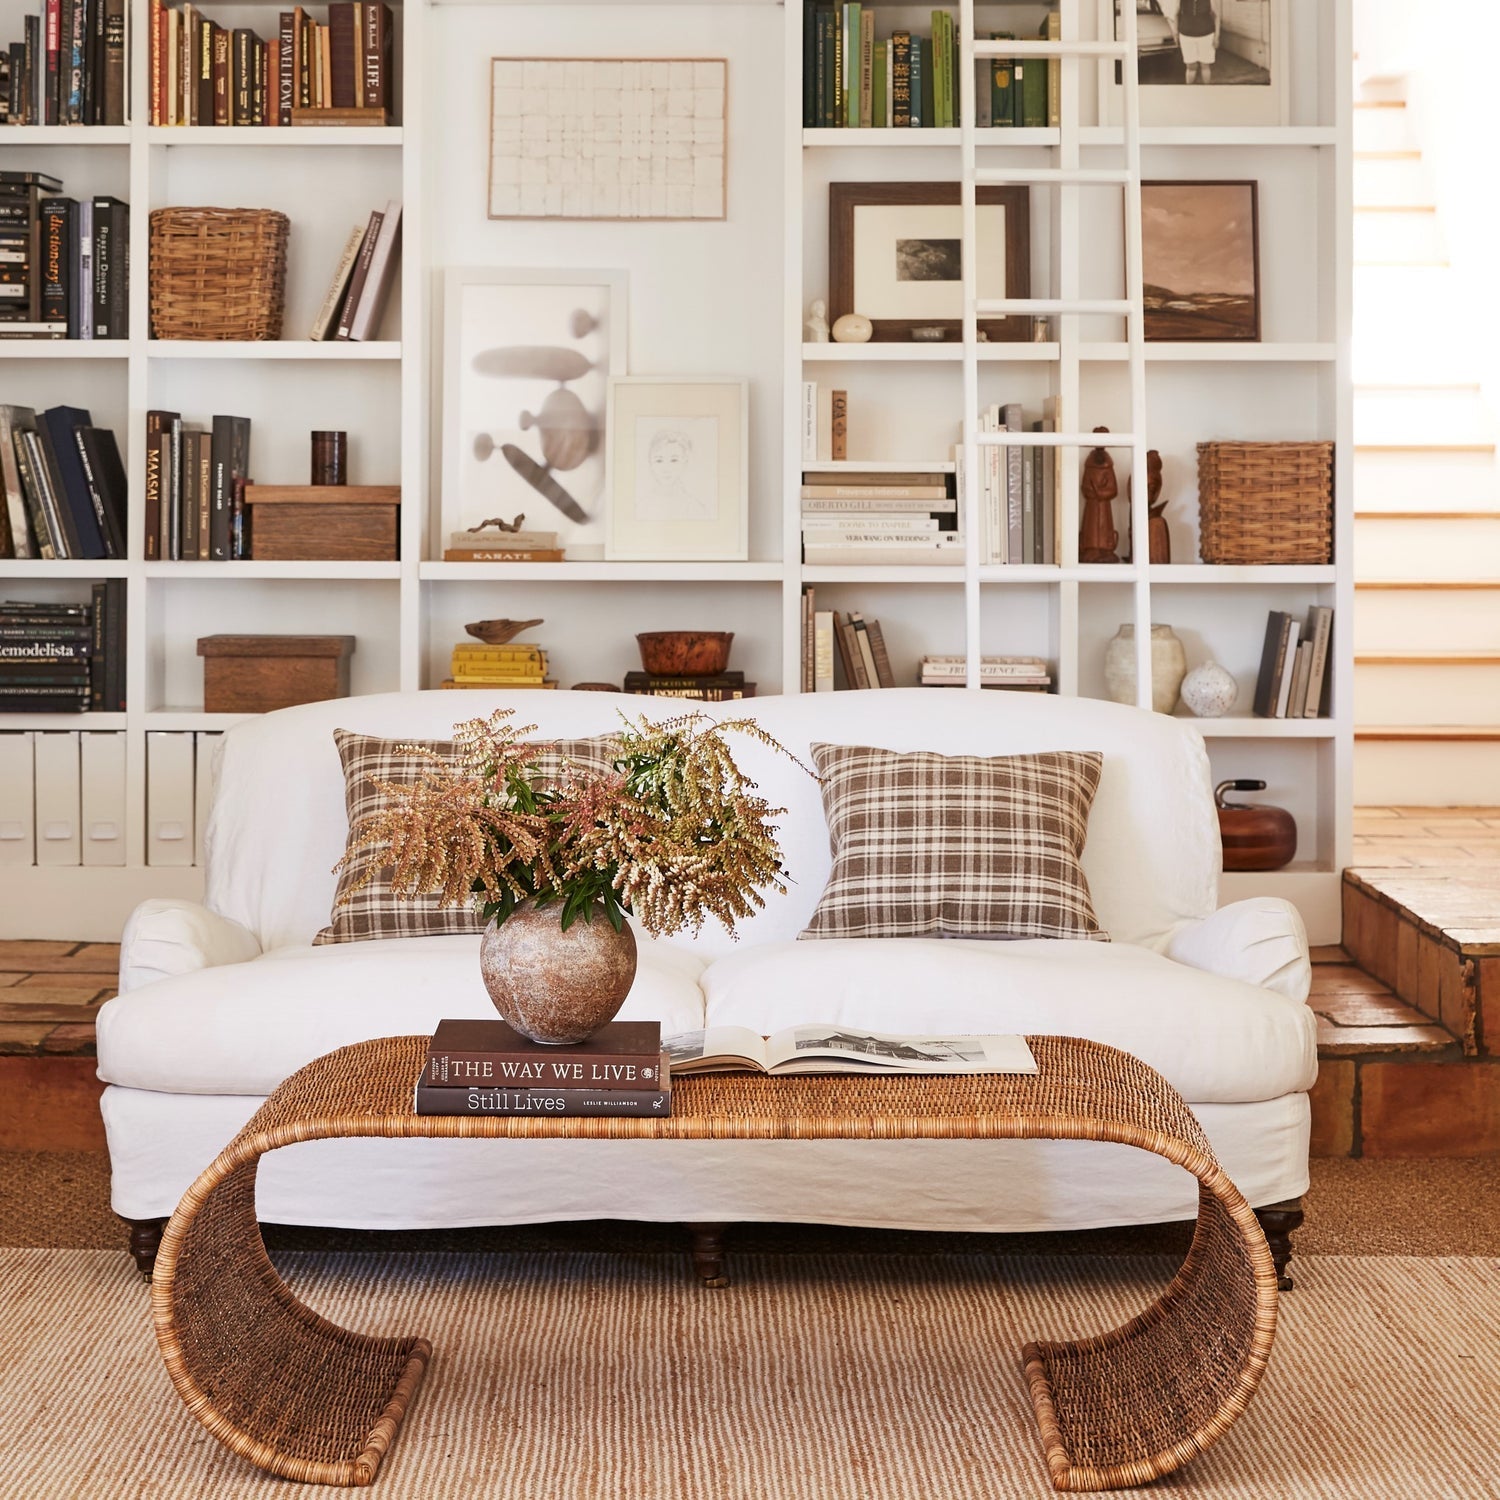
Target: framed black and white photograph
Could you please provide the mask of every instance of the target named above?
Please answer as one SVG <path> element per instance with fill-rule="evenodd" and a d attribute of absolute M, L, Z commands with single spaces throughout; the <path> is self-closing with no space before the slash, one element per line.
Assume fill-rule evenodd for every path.
<path fill-rule="evenodd" d="M 604 556 L 609 381 L 627 370 L 627 277 L 624 271 L 449 269 L 444 282 L 442 528 L 433 556 L 455 545 L 454 536 L 500 517 L 509 527 L 522 514 L 525 533 L 552 533 L 570 561 Z"/>
<path fill-rule="evenodd" d="M 609 382 L 607 423 L 610 502 L 605 543 L 605 557 L 624 560 L 745 560 L 748 556 L 748 384 L 736 378 L 627 377 Z"/>
<path fill-rule="evenodd" d="M 924 337 L 958 340 L 962 314 L 962 261 L 960 189 L 956 182 L 830 183 L 829 188 L 829 321 L 854 312 L 872 320 L 874 341 L 907 341 Z M 1025 187 L 980 186 L 977 190 L 977 286 L 980 299 L 1023 298 L 1030 296 L 1029 193 Z M 979 330 L 989 341 L 1024 341 L 1032 339 L 1031 317 L 993 317 L 980 320 Z"/>
<path fill-rule="evenodd" d="M 1279 125 L 1287 123 L 1288 0 L 1099 0 L 1100 35 L 1124 37 L 1124 5 L 1135 6 L 1141 117 L 1142 125 Z M 1100 120 L 1117 125 L 1124 116 L 1120 63 L 1100 65 Z"/>

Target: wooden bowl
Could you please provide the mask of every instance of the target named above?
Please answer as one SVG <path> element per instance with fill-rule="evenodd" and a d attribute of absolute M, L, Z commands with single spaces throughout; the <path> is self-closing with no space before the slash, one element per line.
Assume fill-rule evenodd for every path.
<path fill-rule="evenodd" d="M 734 632 L 659 631 L 636 634 L 643 668 L 647 674 L 659 676 L 712 676 L 726 671 Z"/>

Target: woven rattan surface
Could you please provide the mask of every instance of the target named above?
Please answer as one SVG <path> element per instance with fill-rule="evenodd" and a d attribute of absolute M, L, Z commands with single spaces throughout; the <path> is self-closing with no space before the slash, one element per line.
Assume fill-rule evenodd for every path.
<path fill-rule="evenodd" d="M 1198 444 L 1200 553 L 1204 563 L 1232 565 L 1283 564 L 1326 564 L 1333 561 L 1333 444 L 1328 442 L 1217 442 Z"/>
<path fill-rule="evenodd" d="M 1100 1044 L 1072 1038 L 1029 1037 L 1040 1070 L 1035 1076 L 829 1077 L 726 1074 L 676 1080 L 668 1119 L 416 1116 L 411 1099 L 430 1039 L 406 1036 L 362 1043 L 321 1057 L 283 1083 L 184 1196 L 166 1231 L 156 1265 L 152 1314 L 168 1372 L 193 1414 L 232 1450 L 286 1479 L 347 1485 L 371 1483 L 424 1371 L 431 1347 L 421 1338 L 381 1339 L 349 1333 L 326 1322 L 292 1298 L 265 1254 L 254 1210 L 255 1167 L 264 1153 L 295 1142 L 334 1137 L 501 1137 L 615 1139 L 941 1139 L 1066 1138 L 1114 1141 L 1154 1152 L 1193 1172 L 1200 1182 L 1200 1214 L 1189 1257 L 1163 1297 L 1124 1327 L 1083 1341 L 1027 1343 L 1021 1354 L 1053 1483 L 1060 1491 L 1117 1488 L 1144 1483 L 1178 1468 L 1219 1437 L 1244 1410 L 1265 1368 L 1274 1336 L 1277 1292 L 1272 1259 L 1253 1212 L 1219 1167 L 1195 1117 L 1164 1079 L 1136 1058 Z"/>
<path fill-rule="evenodd" d="M 289 219 L 275 210 L 179 207 L 155 210 L 150 214 L 150 264 L 149 293 L 152 333 L 156 339 L 265 341 L 280 339 L 284 307 Z"/>

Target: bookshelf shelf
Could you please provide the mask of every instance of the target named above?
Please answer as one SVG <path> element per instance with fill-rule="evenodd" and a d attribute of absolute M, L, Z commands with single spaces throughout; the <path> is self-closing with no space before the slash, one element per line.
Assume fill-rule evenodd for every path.
<path fill-rule="evenodd" d="M 873 342 L 862 344 L 829 343 L 803 343 L 802 358 L 805 364 L 854 362 L 888 364 L 937 363 L 958 363 L 962 358 L 962 348 L 958 344 L 930 343 Z M 1056 342 L 1008 343 L 998 342 L 981 347 L 978 356 L 981 361 L 998 363 L 1055 362 L 1059 357 L 1059 346 Z"/>
<path fill-rule="evenodd" d="M 401 360 L 401 344 L 396 341 L 341 342 L 337 341 L 288 340 L 270 341 L 195 341 L 151 340 L 146 345 L 146 357 L 152 360 L 230 360 L 348 362 L 397 361 Z"/>
<path fill-rule="evenodd" d="M 8 713 L 0 714 L 0 732 L 21 732 L 32 730 L 99 732 L 121 731 L 127 729 L 128 715 L 124 713 Z"/>
<path fill-rule="evenodd" d="M 1332 586 L 1338 579 L 1338 569 L 1333 565 L 1247 565 L 1170 564 L 1149 566 L 1148 572 L 1153 587 L 1163 585 L 1244 585 L 1260 587 L 1284 585 Z"/>
<path fill-rule="evenodd" d="M 68 360 L 113 361 L 123 362 L 129 358 L 130 341 L 121 339 L 97 340 L 63 339 L 0 339 L 0 362 L 15 359 L 45 361 Z"/>
<path fill-rule="evenodd" d="M 946 565 L 829 566 L 803 565 L 800 572 L 802 583 L 819 584 L 908 584 L 963 587 L 966 572 L 962 566 Z"/>
<path fill-rule="evenodd" d="M 837 148 L 880 149 L 957 147 L 960 142 L 960 130 L 946 128 L 864 128 L 802 129 L 802 143 L 805 148 Z M 977 144 L 981 147 L 1046 147 L 1059 145 L 1061 132 L 1056 128 L 991 129 L 976 131 Z"/>
<path fill-rule="evenodd" d="M 419 578 L 425 582 L 519 582 L 711 582 L 782 583 L 785 571 L 781 562 L 632 562 L 593 560 L 555 563 L 452 563 L 433 561 L 420 563 Z"/>
<path fill-rule="evenodd" d="M 83 579 L 90 580 L 127 577 L 131 566 L 122 560 L 64 560 L 32 558 L 28 559 L 0 558 L 0 578 L 8 581 L 54 579 Z"/>
<path fill-rule="evenodd" d="M 0 128 L 0 146 L 29 149 L 35 147 L 64 146 L 75 147 L 128 146 L 132 139 L 132 126 L 6 126 Z"/>
<path fill-rule="evenodd" d="M 260 147 L 290 149 L 306 147 L 364 149 L 374 147 L 400 148 L 405 142 L 401 126 L 338 127 L 326 126 L 265 127 L 229 126 L 136 126 L 149 146 L 175 148 L 231 148 Z"/>
<path fill-rule="evenodd" d="M 840 473 L 856 472 L 869 473 L 892 473 L 911 472 L 951 474 L 955 472 L 955 464 L 951 461 L 897 460 L 854 460 L 794 463 L 799 472 Z"/>
<path fill-rule="evenodd" d="M 138 716 L 146 729 L 151 732 L 221 732 L 255 715 L 234 713 L 211 713 L 198 709 L 166 707 L 150 710 Z"/>
<path fill-rule="evenodd" d="M 237 581 L 251 582 L 259 580 L 355 581 L 362 580 L 397 580 L 402 576 L 399 562 L 277 561 L 167 561 L 149 562 L 138 565 L 141 575 L 150 579 Z"/>
<path fill-rule="evenodd" d="M 1206 342 L 1202 343 L 1159 343 L 1147 345 L 1146 358 L 1148 363 L 1304 363 L 1333 364 L 1339 359 L 1339 347 L 1335 343 L 1308 342 L 1223 343 Z M 1085 362 L 1125 362 L 1128 348 L 1123 342 L 1084 342 L 1080 347 L 1080 359 Z"/>
<path fill-rule="evenodd" d="M 1340 134 L 1335 126 L 1145 126 L 1140 131 L 1142 147 L 1239 148 L 1303 148 L 1330 147 L 1339 144 Z M 1080 134 L 1081 144 L 1086 147 L 1123 145 L 1122 128 L 1110 126 L 1082 127 Z"/>
<path fill-rule="evenodd" d="M 1245 739 L 1290 739 L 1329 740 L 1337 736 L 1337 726 L 1332 719 L 1283 718 L 1269 719 L 1248 716 L 1228 716 L 1216 719 L 1200 719 L 1185 715 L 1176 715 L 1188 722 L 1206 738 Z"/>

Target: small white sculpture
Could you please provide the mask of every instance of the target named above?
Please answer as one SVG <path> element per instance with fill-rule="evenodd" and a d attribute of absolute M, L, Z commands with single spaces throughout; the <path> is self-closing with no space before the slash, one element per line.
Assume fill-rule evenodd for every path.
<path fill-rule="evenodd" d="M 855 344 L 869 342 L 873 334 L 873 326 L 870 319 L 858 313 L 846 313 L 835 321 L 832 331 L 833 340 L 840 343 Z"/>
<path fill-rule="evenodd" d="M 1215 661 L 1208 661 L 1193 669 L 1181 683 L 1181 700 L 1195 716 L 1206 718 L 1221 718 L 1232 709 L 1238 697 L 1238 686 L 1234 675 Z"/>
<path fill-rule="evenodd" d="M 827 306 L 825 299 L 818 298 L 812 301 L 805 327 L 805 342 L 824 343 L 829 342 L 830 332 L 826 316 Z"/>

